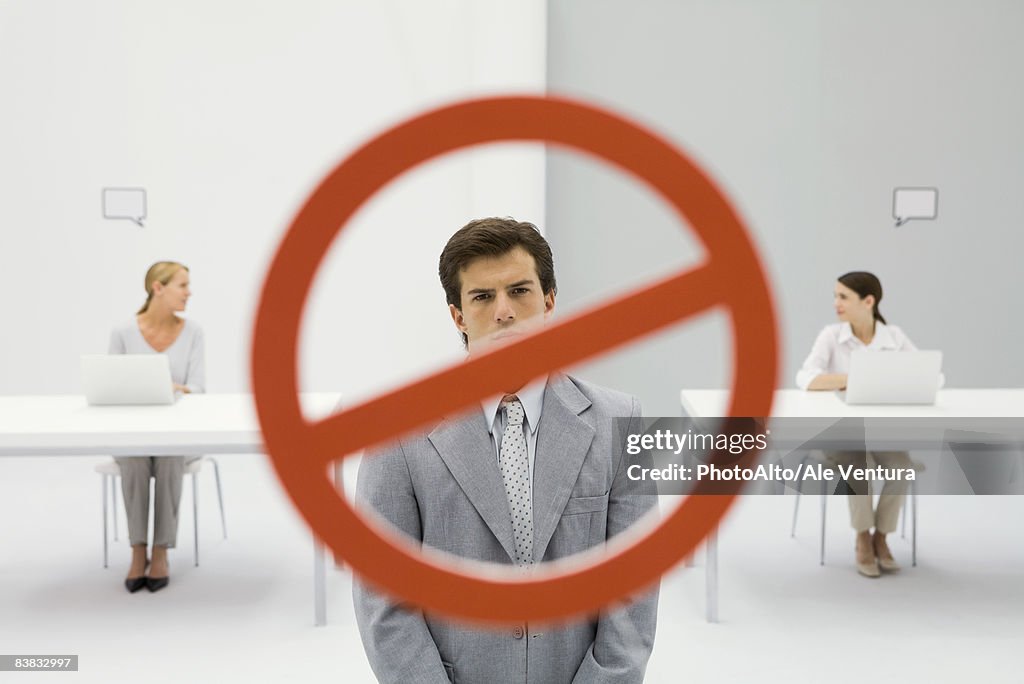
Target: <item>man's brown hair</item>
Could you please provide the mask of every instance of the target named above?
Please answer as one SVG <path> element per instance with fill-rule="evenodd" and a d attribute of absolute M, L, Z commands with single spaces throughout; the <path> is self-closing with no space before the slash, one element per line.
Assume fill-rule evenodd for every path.
<path fill-rule="evenodd" d="M 550 247 L 533 223 L 517 221 L 511 218 L 490 217 L 471 221 L 453 235 L 449 240 L 440 255 L 438 273 L 448 304 L 453 305 L 461 311 L 461 271 L 477 258 L 502 256 L 516 247 L 521 247 L 533 258 L 543 294 L 557 293 L 552 253 Z"/>

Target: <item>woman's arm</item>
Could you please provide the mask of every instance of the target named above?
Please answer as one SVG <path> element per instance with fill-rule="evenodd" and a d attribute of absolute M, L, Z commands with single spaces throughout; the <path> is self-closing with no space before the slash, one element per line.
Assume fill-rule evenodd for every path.
<path fill-rule="evenodd" d="M 814 377 L 810 382 L 805 389 L 812 391 L 821 390 L 842 390 L 846 388 L 848 374 L 831 373 L 833 374 L 821 374 Z"/>
<path fill-rule="evenodd" d="M 795 380 L 799 389 L 810 390 L 842 389 L 846 382 L 846 376 L 839 374 L 829 374 L 835 341 L 833 331 L 827 327 L 820 332 L 815 341 L 811 351 L 798 372 Z"/>

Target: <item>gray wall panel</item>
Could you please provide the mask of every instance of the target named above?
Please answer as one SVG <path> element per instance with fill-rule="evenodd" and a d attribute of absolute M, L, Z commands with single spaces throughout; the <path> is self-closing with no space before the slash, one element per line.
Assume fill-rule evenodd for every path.
<path fill-rule="evenodd" d="M 1024 4 L 989 0 L 980 2 L 704 1 L 628 3 L 554 0 L 549 5 L 549 90 L 607 105 L 662 133 L 698 161 L 728 195 L 749 226 L 771 280 L 780 322 L 780 386 L 789 386 L 818 329 L 834 320 L 830 292 L 836 275 L 857 268 L 876 272 L 886 288 L 881 311 L 922 347 L 943 349 L 949 386 L 1024 386 L 1024 366 L 1016 361 L 1024 327 L 1016 313 L 1024 195 L 1019 189 L 1024 170 L 1024 45 L 1014 34 L 1024 22 Z M 659 200 L 619 174 L 569 153 L 549 154 L 546 229 L 555 250 L 563 310 L 701 258 L 701 245 L 682 236 L 686 227 Z M 579 370 L 586 377 L 638 393 L 651 413 L 674 414 L 678 388 L 721 386 L 731 376 L 730 342 L 724 317 L 681 328 Z M 890 215 L 893 186 L 934 185 L 940 189 L 939 219 L 895 228 Z"/>

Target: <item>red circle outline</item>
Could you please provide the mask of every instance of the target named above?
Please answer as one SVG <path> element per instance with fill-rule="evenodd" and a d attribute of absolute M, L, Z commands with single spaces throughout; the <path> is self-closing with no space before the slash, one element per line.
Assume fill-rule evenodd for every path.
<path fill-rule="evenodd" d="M 260 299 L 254 329 L 252 364 L 254 397 L 267 451 L 290 497 L 316 534 L 365 579 L 383 591 L 430 611 L 471 621 L 499 623 L 558 619 L 591 612 L 649 586 L 685 556 L 712 530 L 734 500 L 735 494 L 691 496 L 647 535 L 619 543 L 620 551 L 591 566 L 557 564 L 528 577 L 490 567 L 484 575 L 473 574 L 466 563 L 443 562 L 363 519 L 334 488 L 327 476 L 327 464 L 480 401 L 511 378 L 535 377 L 610 349 L 719 304 L 727 307 L 735 341 L 730 415 L 769 416 L 777 366 L 775 317 L 765 275 L 741 222 L 717 188 L 692 161 L 661 138 L 615 114 L 562 98 L 521 96 L 463 101 L 416 116 L 372 139 L 337 166 L 314 191 L 289 228 L 269 268 Z M 541 333 L 443 371 L 318 422 L 307 422 L 298 403 L 297 334 L 313 278 L 331 243 L 362 204 L 386 184 L 409 169 L 445 153 L 480 144 L 509 140 L 553 143 L 592 155 L 640 178 L 695 227 L 711 258 L 698 268 L 668 278 L 548 328 Z M 757 456 L 752 450 L 737 461 L 742 468 Z"/>

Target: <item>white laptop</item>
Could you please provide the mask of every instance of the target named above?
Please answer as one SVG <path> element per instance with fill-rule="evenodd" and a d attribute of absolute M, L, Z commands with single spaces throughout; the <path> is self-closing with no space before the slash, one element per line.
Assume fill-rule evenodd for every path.
<path fill-rule="evenodd" d="M 942 357 L 942 351 L 876 351 L 858 350 L 851 354 L 846 391 L 842 394 L 847 404 L 934 404 L 939 386 Z"/>
<path fill-rule="evenodd" d="M 172 404 L 175 398 L 168 357 L 163 354 L 114 354 L 110 355 L 82 355 L 81 362 L 83 384 L 88 405 L 133 405 Z"/>

